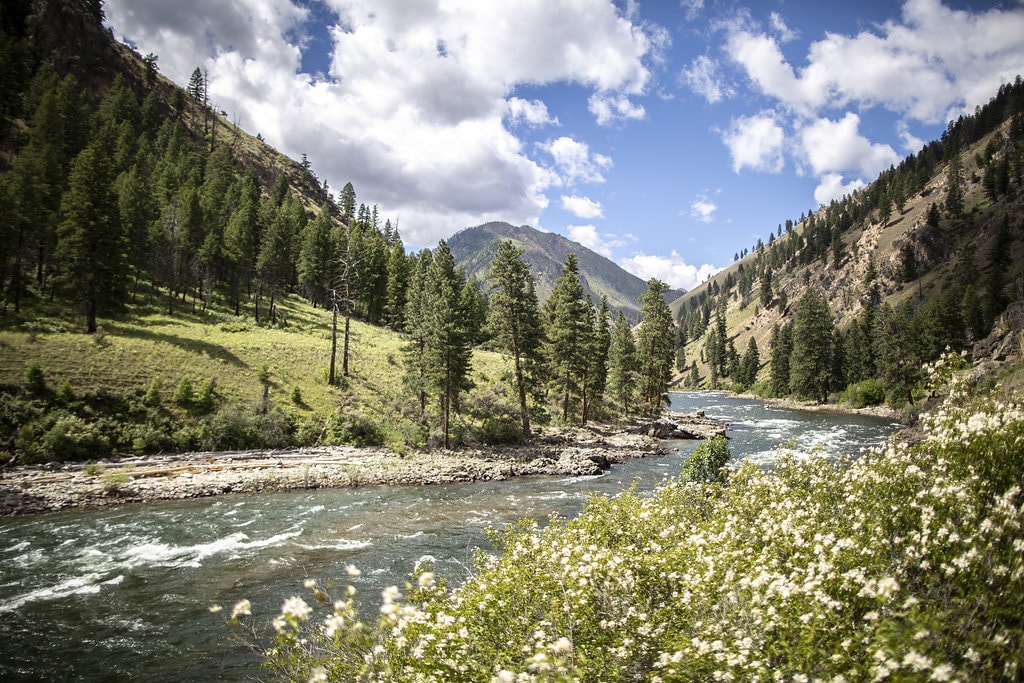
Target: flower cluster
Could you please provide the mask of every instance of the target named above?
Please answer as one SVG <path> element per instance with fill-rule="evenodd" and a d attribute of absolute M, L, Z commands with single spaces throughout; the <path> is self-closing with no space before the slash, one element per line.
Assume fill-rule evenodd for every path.
<path fill-rule="evenodd" d="M 404 590 L 386 589 L 376 624 L 357 621 L 350 597 L 331 604 L 328 617 L 318 624 L 298 597 L 286 602 L 279 618 L 289 625 L 268 656 L 268 664 L 291 680 L 422 681 L 885 681 L 1019 680 L 1024 673 L 1024 529 L 1024 414 L 1016 403 L 968 398 L 954 388 L 943 407 L 925 421 L 926 438 L 918 446 L 896 442 L 852 460 L 783 457 L 771 473 L 746 464 L 731 472 L 728 482 L 695 482 L 681 477 L 644 496 L 631 489 L 613 498 L 594 497 L 577 519 L 522 523 L 493 534 L 498 554 L 478 553 L 472 578 L 451 590 L 423 562 Z"/>

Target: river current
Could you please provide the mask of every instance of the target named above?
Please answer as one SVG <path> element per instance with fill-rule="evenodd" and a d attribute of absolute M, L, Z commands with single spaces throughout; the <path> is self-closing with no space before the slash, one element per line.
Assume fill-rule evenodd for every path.
<path fill-rule="evenodd" d="M 239 598 L 251 599 L 255 615 L 272 618 L 288 595 L 306 595 L 304 579 L 353 583 L 368 615 L 372 615 L 384 587 L 404 584 L 417 558 L 434 557 L 437 573 L 455 583 L 466 577 L 476 548 L 490 549 L 483 530 L 527 518 L 546 520 L 552 514 L 574 517 L 592 493 L 613 495 L 636 481 L 639 490 L 651 490 L 667 477 L 675 477 L 696 442 L 673 442 L 671 454 L 623 463 L 601 477 L 530 477 L 507 481 L 422 487 L 372 487 L 211 498 L 0 519 L 0 679 L 7 681 L 232 681 L 249 680 L 258 674 L 258 659 L 233 637 L 221 617 L 208 610 L 215 603 L 229 609 Z M 756 401 L 708 392 L 673 392 L 671 409 L 685 413 L 703 408 L 709 417 L 729 421 L 732 457 L 752 459 L 768 467 L 781 446 L 793 451 L 852 455 L 883 442 L 897 426 L 885 419 L 773 408 Z M 344 570 L 350 563 L 362 571 L 352 580 Z"/>

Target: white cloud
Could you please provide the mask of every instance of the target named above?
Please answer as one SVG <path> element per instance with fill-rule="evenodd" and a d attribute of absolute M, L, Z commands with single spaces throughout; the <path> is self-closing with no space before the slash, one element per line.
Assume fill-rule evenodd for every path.
<path fill-rule="evenodd" d="M 587 143 L 579 141 L 567 136 L 563 136 L 539 146 L 550 155 L 554 161 L 555 169 L 567 185 L 573 185 L 579 182 L 588 183 L 602 183 L 606 180 L 601 171 L 609 169 L 612 165 L 612 161 L 609 157 L 596 153 L 592 154 Z"/>
<path fill-rule="evenodd" d="M 558 117 L 551 117 L 545 103 L 539 100 L 528 101 L 517 97 L 510 97 L 508 101 L 509 118 L 513 124 L 523 122 L 530 126 L 559 125 Z"/>
<path fill-rule="evenodd" d="M 668 257 L 663 256 L 647 255 L 641 252 L 631 257 L 619 261 L 619 265 L 628 271 L 645 280 L 656 278 L 666 283 L 672 288 L 690 290 L 694 288 L 721 269 L 709 264 L 704 264 L 698 267 L 687 264 L 674 249 Z"/>
<path fill-rule="evenodd" d="M 745 25 L 734 27 L 726 43 L 726 51 L 761 91 L 795 112 L 810 115 L 825 107 L 880 107 L 930 124 L 945 121 L 953 111 L 963 111 L 987 100 L 1000 84 L 1010 81 L 1024 69 L 1024 7 L 1003 10 L 994 8 L 972 13 L 950 9 L 937 0 L 907 0 L 902 7 L 902 22 L 891 21 L 852 36 L 830 33 L 809 46 L 805 66 L 796 71 L 783 55 L 776 40 Z M 778 33 L 785 20 L 773 14 L 772 23 Z M 779 32 L 780 40 L 785 42 L 786 34 Z"/>
<path fill-rule="evenodd" d="M 799 37 L 797 32 L 789 28 L 782 16 L 777 12 L 772 11 L 770 15 L 770 24 L 772 29 L 783 43 L 790 42 Z"/>
<path fill-rule="evenodd" d="M 592 225 L 568 225 L 566 229 L 570 239 L 607 258 L 612 258 L 612 250 L 636 242 L 635 237 L 630 234 L 619 236 L 612 233 L 599 233 L 596 227 Z"/>
<path fill-rule="evenodd" d="M 725 82 L 718 63 L 705 55 L 700 55 L 693 60 L 688 68 L 684 69 L 681 76 L 684 83 L 710 103 L 715 103 L 733 95 L 734 93 L 730 86 Z"/>
<path fill-rule="evenodd" d="M 845 182 L 842 174 L 838 173 L 826 173 L 820 179 L 819 185 L 816 188 L 814 193 L 815 201 L 820 205 L 829 205 L 833 199 L 838 200 L 847 195 L 866 186 L 865 182 L 859 179 Z"/>
<path fill-rule="evenodd" d="M 706 194 L 702 194 L 690 204 L 690 216 L 704 223 L 709 223 L 713 221 L 713 214 L 718 208 L 716 204 L 712 202 Z"/>
<path fill-rule="evenodd" d="M 604 126 L 609 125 L 617 121 L 636 120 L 641 120 L 645 118 L 647 112 L 643 106 L 634 104 L 625 94 L 594 93 L 588 100 L 588 109 L 595 117 L 598 124 Z"/>
<path fill-rule="evenodd" d="M 704 6 L 704 0 L 680 0 L 681 5 L 685 11 L 686 19 L 689 21 L 693 21 L 701 12 Z"/>
<path fill-rule="evenodd" d="M 295 159 L 306 153 L 316 172 L 336 189 L 351 180 L 360 202 L 379 204 L 387 214 L 400 218 L 404 238 L 411 245 L 429 245 L 463 227 L 494 219 L 536 224 L 546 204 L 545 189 L 568 182 L 600 182 L 611 161 L 600 154 L 551 170 L 530 158 L 535 148 L 526 146 L 508 126 L 555 124 L 542 102 L 513 98 L 517 86 L 575 83 L 596 96 L 599 117 L 637 118 L 643 110 L 629 99 L 644 94 L 652 77 L 648 64 L 664 41 L 654 27 L 634 23 L 633 14 L 610 0 L 581 0 L 569 4 L 532 0 L 512 4 L 456 0 L 444 3 L 326 0 L 311 4 L 294 0 L 253 0 L 213 3 L 202 0 L 106 0 L 106 16 L 118 35 L 130 38 L 140 51 L 158 54 L 162 73 L 183 85 L 197 64 L 208 69 L 211 100 L 241 125 Z M 312 20 L 327 27 L 333 48 L 326 74 L 302 74 L 302 49 Z"/>
<path fill-rule="evenodd" d="M 873 143 L 859 133 L 860 116 L 849 111 L 842 119 L 835 121 L 825 118 L 817 120 L 801 130 L 799 136 L 803 152 L 816 176 L 822 176 L 831 172 L 853 171 L 864 177 L 874 178 L 881 170 L 899 161 L 899 156 L 889 145 Z"/>
<path fill-rule="evenodd" d="M 731 155 L 733 170 L 738 173 L 744 168 L 748 167 L 754 170 L 775 173 L 781 172 L 784 165 L 785 132 L 773 114 L 760 114 L 749 117 L 741 117 L 733 120 L 729 129 L 723 133 L 722 138 Z"/>
<path fill-rule="evenodd" d="M 920 138 L 912 134 L 906 122 L 900 121 L 897 125 L 897 131 L 902 143 L 904 152 L 908 154 L 915 154 L 921 150 L 926 143 Z"/>
<path fill-rule="evenodd" d="M 603 210 L 600 203 L 589 198 L 576 195 L 568 196 L 563 195 L 561 198 L 561 207 L 580 218 L 586 219 L 603 218 Z"/>

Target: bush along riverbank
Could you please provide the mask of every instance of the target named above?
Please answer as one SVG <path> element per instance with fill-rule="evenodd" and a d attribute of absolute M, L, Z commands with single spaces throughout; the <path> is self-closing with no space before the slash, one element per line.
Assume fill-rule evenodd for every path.
<path fill-rule="evenodd" d="M 306 591 L 277 607 L 241 601 L 223 613 L 228 622 L 255 636 L 270 668 L 289 681 L 490 681 L 897 680 L 932 681 L 1019 680 L 1024 672 L 1024 623 L 1020 604 L 1024 591 L 1024 414 L 1018 401 L 973 397 L 955 386 L 941 408 L 923 418 L 923 440 L 913 445 L 898 443 L 849 461 L 784 458 L 770 473 L 745 464 L 728 471 L 723 481 L 709 481 L 725 443 L 710 440 L 697 448 L 698 462 L 650 496 L 628 491 L 613 498 L 594 498 L 576 520 L 555 519 L 543 529 L 531 521 L 495 534 L 499 554 L 478 553 L 472 575 L 463 585 L 449 586 L 425 560 L 416 566 L 407 585 L 383 591 L 378 619 L 365 624 L 357 619 L 356 600 L 375 600 L 377 596 L 355 596 L 353 588 L 307 579 Z"/>
<path fill-rule="evenodd" d="M 417 451 L 402 457 L 385 448 L 362 448 L 349 446 L 128 457 L 97 461 L 0 468 L 0 515 L 26 514 L 75 507 L 93 507 L 201 497 L 231 493 L 257 493 L 300 489 L 376 485 L 419 485 L 507 479 L 514 476 L 539 475 L 587 476 L 600 474 L 617 462 L 665 453 L 661 438 L 703 439 L 726 433 L 727 424 L 697 415 L 675 414 L 669 418 L 623 426 L 593 424 L 586 427 L 546 428 L 524 444 L 505 446 L 467 447 L 454 451 Z"/>

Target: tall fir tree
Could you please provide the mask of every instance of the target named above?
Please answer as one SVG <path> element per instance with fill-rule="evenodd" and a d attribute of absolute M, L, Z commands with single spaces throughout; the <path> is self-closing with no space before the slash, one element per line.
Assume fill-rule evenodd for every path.
<path fill-rule="evenodd" d="M 675 330 L 670 308 L 664 298 L 664 294 L 669 288 L 663 281 L 652 278 L 647 283 L 647 290 L 639 299 L 641 304 L 640 321 L 637 332 L 637 355 L 639 367 L 640 394 L 642 411 L 646 415 L 657 414 L 663 407 L 667 394 L 668 383 L 671 378 L 674 355 Z"/>
<path fill-rule="evenodd" d="M 123 303 L 126 291 L 127 258 L 125 237 L 113 188 L 113 165 L 103 140 L 97 139 L 80 153 L 72 164 L 68 189 L 61 202 L 61 221 L 58 228 L 57 254 L 62 268 L 57 282 L 70 299 L 83 305 L 89 334 L 97 331 L 97 315 L 100 310 L 109 310 Z"/>
<path fill-rule="evenodd" d="M 496 342 L 511 356 L 516 384 L 520 413 L 523 438 L 531 436 L 531 429 L 528 396 L 533 393 L 534 370 L 538 362 L 542 338 L 540 313 L 533 285 L 533 276 L 528 263 L 523 258 L 524 251 L 508 239 L 500 243 L 491 264 L 488 279 L 492 284 L 489 306 L 488 326 Z"/>
<path fill-rule="evenodd" d="M 833 341 L 835 324 L 833 316 L 826 300 L 812 289 L 808 289 L 801 298 L 797 308 L 793 331 L 793 347 L 790 357 L 790 389 L 793 394 L 802 397 L 810 398 L 822 403 L 827 401 L 833 364 Z"/>
<path fill-rule="evenodd" d="M 582 389 L 581 383 L 588 361 L 587 353 L 593 329 L 587 325 L 586 306 L 583 288 L 579 278 L 578 259 L 573 252 L 566 257 L 561 276 L 555 281 L 551 296 L 545 302 L 543 308 L 545 331 L 544 358 L 552 386 L 561 403 L 562 420 L 568 423 L 570 412 L 580 400 Z"/>
<path fill-rule="evenodd" d="M 424 350 L 427 384 L 437 395 L 445 450 L 450 447 L 452 413 L 459 410 L 461 393 L 472 389 L 473 383 L 469 375 L 471 367 L 470 331 L 467 324 L 466 313 L 462 306 L 461 294 L 465 281 L 464 275 L 456 270 L 452 256 L 446 242 L 442 240 L 435 251 L 427 275 L 427 283 L 431 292 L 430 305 L 426 319 L 426 344 Z"/>
<path fill-rule="evenodd" d="M 621 415 L 626 416 L 631 412 L 637 381 L 638 370 L 635 339 L 628 321 L 620 311 L 617 316 L 610 335 L 608 370 L 608 387 L 613 401 Z"/>

